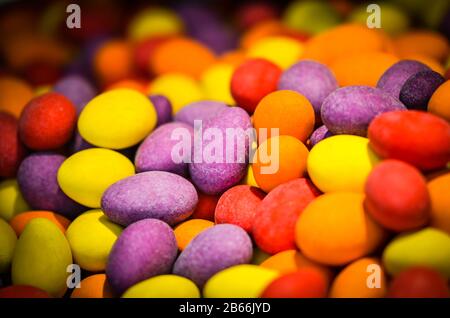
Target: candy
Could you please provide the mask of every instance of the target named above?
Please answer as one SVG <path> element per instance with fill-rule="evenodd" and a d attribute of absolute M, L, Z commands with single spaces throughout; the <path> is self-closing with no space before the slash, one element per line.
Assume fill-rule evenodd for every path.
<path fill-rule="evenodd" d="M 316 121 L 320 119 L 320 109 L 325 98 L 331 93 L 338 88 L 338 84 L 333 73 L 323 64 L 308 60 L 299 62 L 284 71 L 279 80 L 278 85 L 278 90 L 291 90 L 296 91 L 306 97 L 313 107 L 316 115 Z"/>
<path fill-rule="evenodd" d="M 13 285 L 3 288 L 0 289 L 0 298 L 51 298 L 51 296 L 46 292 L 38 288 L 30 286 L 18 285 Z"/>
<path fill-rule="evenodd" d="M 310 177 L 314 184 L 323 192 L 346 191 L 352 191 L 363 192 L 366 179 L 373 167 L 378 163 L 379 159 L 375 154 L 368 146 L 369 140 L 363 137 L 346 135 L 339 135 L 330 137 L 321 141 L 313 147 L 308 157 L 307 164 L 307 170 Z"/>
<path fill-rule="evenodd" d="M 247 173 L 245 177 L 244 178 L 241 183 L 244 184 L 249 185 L 253 187 L 259 188 L 259 186 L 256 181 L 254 177 L 253 170 L 251 165 L 249 165 L 247 169 Z"/>
<path fill-rule="evenodd" d="M 408 54 L 422 54 L 438 60 L 443 60 L 449 55 L 450 49 L 448 42 L 443 36 L 435 32 L 431 31 L 413 31 L 402 35 L 395 39 L 395 43 L 396 49 L 400 55 L 404 56 Z"/>
<path fill-rule="evenodd" d="M 236 103 L 233 98 L 231 94 L 230 87 L 231 79 L 235 68 L 232 64 L 226 63 L 217 63 L 212 65 L 207 69 L 203 73 L 201 77 L 201 82 L 206 98 L 211 100 L 218 101 L 225 103 L 229 105 L 235 105 Z"/>
<path fill-rule="evenodd" d="M 257 298 L 273 280 L 279 276 L 278 272 L 273 270 L 253 265 L 244 264 L 231 267 L 221 271 L 210 278 L 203 289 L 203 295 L 207 298 Z"/>
<path fill-rule="evenodd" d="M 60 94 L 56 93 L 48 93 L 32 99 L 24 108 L 19 121 L 19 132 L 22 142 L 28 147 L 34 150 L 47 150 L 59 148 L 69 141 L 75 127 L 76 119 L 76 110 L 73 104 L 67 98 Z"/>
<path fill-rule="evenodd" d="M 165 171 L 174 173 L 183 176 L 187 176 L 188 168 L 188 163 L 190 160 L 189 154 L 184 154 L 184 156 L 179 158 L 179 162 L 174 162 L 174 153 L 176 145 L 180 143 L 180 134 L 186 134 L 190 135 L 190 143 L 192 144 L 194 132 L 193 128 L 187 124 L 174 122 L 176 123 L 168 123 L 159 127 L 148 136 L 140 145 L 136 153 L 135 160 L 136 172 L 155 171 Z M 181 156 L 181 154 L 177 153 L 176 154 Z"/>
<path fill-rule="evenodd" d="M 398 159 L 407 162 L 423 170 L 430 170 L 444 167 L 450 159 L 450 125 L 444 120 L 434 115 L 418 111 L 395 111 L 382 114 L 373 120 L 370 125 L 368 131 L 368 135 L 370 142 L 370 146 L 381 158 Z M 426 140 L 422 136 L 427 136 Z"/>
<path fill-rule="evenodd" d="M 21 164 L 18 172 L 17 179 L 21 192 L 26 202 L 30 205 L 32 209 L 41 210 L 54 211 L 69 218 L 73 218 L 80 214 L 85 208 L 67 196 L 60 187 L 57 180 L 58 171 L 65 161 L 67 157 L 54 153 L 45 152 L 47 153 L 34 153 L 25 158 Z"/>
<path fill-rule="evenodd" d="M 200 292 L 197 286 L 193 282 L 186 278 L 174 275 L 160 275 L 141 282 L 129 288 L 122 296 L 124 298 L 200 298 Z"/>
<path fill-rule="evenodd" d="M 78 128 L 81 135 L 85 140 L 96 146 L 115 149 L 121 149 L 133 146 L 145 138 L 152 130 L 156 126 L 157 115 L 155 109 L 149 99 L 144 95 L 133 90 L 127 89 L 116 89 L 99 95 L 88 103 L 81 113 L 78 122 Z"/>
<path fill-rule="evenodd" d="M 364 203 L 366 211 L 379 223 L 385 228 L 396 231 L 404 231 L 416 229 L 427 224 L 429 219 L 430 199 L 425 180 L 419 171 L 409 164 L 396 160 L 385 160 L 376 166 L 368 176 L 365 188 L 366 197 Z"/>
<path fill-rule="evenodd" d="M 207 229 L 194 238 L 188 246 L 183 251 L 177 259 L 174 265 L 173 272 L 174 274 L 186 277 L 192 280 L 197 286 L 202 287 L 210 277 L 224 269 L 240 264 L 244 264 L 250 262 L 252 255 L 252 246 L 251 239 L 244 230 L 237 226 L 229 224 L 220 224 Z M 226 246 L 222 242 L 227 242 Z"/>
<path fill-rule="evenodd" d="M 386 270 L 390 275 L 395 275 L 408 268 L 415 266 L 424 266 L 429 267 L 438 271 L 448 279 L 450 276 L 450 236 L 445 232 L 432 228 L 426 228 L 415 232 L 403 234 L 393 239 L 386 247 L 383 252 L 383 263 Z"/>
<path fill-rule="evenodd" d="M 345 192 L 326 193 L 317 198 L 308 205 L 303 211 L 298 219 L 296 226 L 296 243 L 298 247 L 306 257 L 323 264 L 332 265 L 343 265 L 357 259 L 370 253 L 381 244 L 384 237 L 384 232 L 367 214 L 363 208 L 364 195 L 359 193 Z"/>
<path fill-rule="evenodd" d="M 14 177 L 21 161 L 25 155 L 25 149 L 20 140 L 18 134 L 18 121 L 14 116 L 4 112 L 0 112 L 0 135 L 2 136 L 0 140 L 0 177 Z"/>
<path fill-rule="evenodd" d="M 445 81 L 445 80 L 440 74 L 430 70 L 421 71 L 411 76 L 405 83 L 402 88 L 400 92 L 400 101 L 410 109 L 426 110 L 430 99 L 434 93 Z"/>
<path fill-rule="evenodd" d="M 214 221 L 215 208 L 220 197 L 219 195 L 209 195 L 199 192 L 198 195 L 198 202 L 196 207 L 192 215 L 192 218 L 197 219 L 203 219 L 211 221 Z"/>
<path fill-rule="evenodd" d="M 305 142 L 313 130 L 315 121 L 314 110 L 311 104 L 306 97 L 296 92 L 289 90 L 279 90 L 265 96 L 258 104 L 255 110 L 253 118 L 254 127 L 257 131 L 260 143 L 266 139 L 276 135 L 271 129 L 279 128 L 279 135 L 285 135 L 292 136 L 303 142 Z M 263 135 L 263 129 L 265 133 Z"/>
<path fill-rule="evenodd" d="M 256 181 L 262 190 L 269 192 L 277 186 L 281 184 L 303 176 L 306 171 L 306 163 L 309 152 L 305 145 L 297 139 L 291 136 L 282 135 L 284 136 L 276 136 L 266 140 L 258 147 L 256 155 L 256 160 L 252 165 L 254 176 Z"/>
<path fill-rule="evenodd" d="M 405 106 L 392 96 L 376 88 L 365 86 L 348 86 L 335 91 L 326 98 L 322 105 L 321 112 L 322 121 L 331 133 L 336 134 L 343 134 L 356 135 L 366 137 L 368 126 L 375 117 L 382 113 L 397 110 L 405 110 Z"/>
<path fill-rule="evenodd" d="M 311 135 L 309 139 L 309 143 L 311 147 L 311 148 L 324 139 L 333 135 L 324 124 L 314 131 Z"/>
<path fill-rule="evenodd" d="M 161 171 L 149 171 L 132 176 L 119 181 L 111 185 L 103 194 L 101 204 L 102 209 L 107 216 L 114 222 L 126 226 L 140 220 L 148 218 L 158 219 L 173 225 L 178 223 L 189 217 L 193 212 L 198 200 L 196 189 L 189 181 L 179 176 L 172 173 Z"/>
<path fill-rule="evenodd" d="M 380 298 L 385 297 L 387 288 L 386 275 L 378 259 L 370 258 L 362 258 L 353 262 L 344 268 L 337 276 L 333 282 L 331 287 L 329 296 L 333 298 Z"/>
<path fill-rule="evenodd" d="M 165 35 L 172 35 L 180 33 L 183 31 L 183 23 L 177 15 L 172 11 L 168 9 L 160 7 L 152 7 L 144 10 L 140 10 L 138 14 L 134 16 L 128 27 L 128 36 L 134 41 Z"/>
<path fill-rule="evenodd" d="M 13 228 L 18 237 L 20 236 L 29 222 L 34 219 L 39 218 L 44 218 L 49 220 L 55 224 L 61 231 L 64 234 L 66 230 L 70 223 L 70 220 L 62 216 L 50 211 L 30 211 L 28 212 L 20 213 L 11 219 L 10 222 L 11 227 Z"/>
<path fill-rule="evenodd" d="M 72 298 L 112 298 L 113 296 L 108 283 L 107 278 L 105 274 L 97 274 L 86 277 L 80 283 L 79 288 L 74 288 L 70 296 Z"/>
<path fill-rule="evenodd" d="M 448 194 L 450 190 L 450 173 L 446 173 L 428 182 L 427 188 L 431 199 L 431 210 L 430 208 L 431 224 L 432 226 L 446 232 L 450 235 L 450 198 Z"/>
<path fill-rule="evenodd" d="M 137 283 L 157 275 L 165 274 L 169 273 L 177 255 L 177 248 L 175 236 L 171 228 L 164 222 L 154 219 L 146 219 L 134 223 L 126 228 L 122 233 L 114 245 L 109 256 L 106 269 L 106 273 L 110 286 L 115 294 L 120 295 L 130 287 Z"/>
<path fill-rule="evenodd" d="M 31 210 L 30 208 L 24 199 L 20 191 L 19 186 L 16 179 L 8 179 L 0 182 L 0 217 L 6 221 L 8 221 L 17 215 L 25 211 Z"/>
<path fill-rule="evenodd" d="M 93 68 L 100 81 L 106 85 L 116 82 L 120 80 L 132 77 L 134 71 L 132 62 L 133 58 L 131 45 L 125 41 L 119 40 L 108 40 L 101 44 L 95 54 L 93 61 Z"/>
<path fill-rule="evenodd" d="M 183 251 L 194 238 L 199 234 L 208 228 L 214 226 L 214 223 L 210 221 L 201 219 L 192 219 L 184 222 L 180 224 L 175 227 L 174 232 L 177 242 L 178 247 L 180 251 Z"/>
<path fill-rule="evenodd" d="M 194 126 L 194 120 L 203 121 L 216 117 L 220 112 L 222 110 L 226 109 L 227 105 L 221 102 L 211 101 L 202 101 L 200 102 L 194 102 L 187 105 L 180 110 L 175 116 L 175 121 L 185 123 Z"/>
<path fill-rule="evenodd" d="M 448 107 L 447 102 L 450 98 L 450 81 L 448 80 L 437 88 L 430 99 L 427 107 L 428 111 L 449 121 L 450 121 L 450 107 Z"/>
<path fill-rule="evenodd" d="M 122 231 L 122 227 L 112 222 L 105 216 L 101 210 L 90 210 L 80 215 L 71 223 L 66 232 L 66 237 L 70 245 L 75 262 L 82 268 L 92 272 L 101 271 L 105 269 L 108 256 L 114 244 Z"/>
<path fill-rule="evenodd" d="M 12 281 L 14 285 L 30 285 L 41 289 L 55 297 L 61 297 L 65 292 L 67 288 L 66 281 L 68 275 L 66 271 L 68 266 L 72 264 L 72 256 L 69 244 L 60 229 L 52 222 L 46 219 L 36 218 L 28 223 L 17 242 L 12 262 Z"/>
<path fill-rule="evenodd" d="M 169 122 L 172 120 L 172 106 L 168 98 L 162 95 L 150 95 L 150 100 L 154 107 L 156 111 L 157 115 L 157 120 L 156 127 Z"/>
<path fill-rule="evenodd" d="M 265 59 L 275 64 L 283 69 L 289 68 L 299 60 L 302 54 L 303 50 L 303 45 L 298 41 L 294 39 L 284 36 L 273 36 L 271 37 L 267 37 L 258 41 L 249 48 L 248 53 L 248 57 L 253 58 L 260 58 Z"/>
<path fill-rule="evenodd" d="M 0 257 L 0 273 L 9 272 L 13 255 L 17 240 L 16 234 L 11 226 L 7 222 L 0 218 L 0 248 L 1 252 Z"/>
<path fill-rule="evenodd" d="M 238 106 L 243 107 L 248 113 L 253 113 L 261 99 L 265 97 L 268 93 L 274 92 L 277 88 L 278 81 L 282 72 L 281 68 L 275 64 L 267 60 L 258 58 L 260 59 L 251 59 L 241 64 L 234 72 L 231 81 L 231 93 Z"/>
<path fill-rule="evenodd" d="M 90 82 L 84 78 L 78 75 L 71 75 L 61 79 L 53 86 L 52 90 L 63 95 L 71 101 L 77 110 L 77 114 L 79 114 L 87 103 L 96 96 L 96 90 Z"/>
<path fill-rule="evenodd" d="M 7 76 L 0 76 L 0 111 L 9 113 L 17 118 L 19 118 L 22 110 L 27 103 L 31 100 L 33 96 L 33 92 L 31 87 L 27 83 L 22 80 L 18 78 Z"/>
<path fill-rule="evenodd" d="M 245 185 L 237 185 L 228 190 L 220 197 L 215 210 L 215 223 L 220 224 L 225 223 L 237 225 L 243 229 L 248 233 L 251 233 L 254 221 L 258 217 L 257 208 L 264 196 L 263 192 L 257 188 Z"/>
<path fill-rule="evenodd" d="M 134 175 L 134 166 L 126 157 L 112 150 L 96 148 L 92 148 L 78 152 L 65 160 L 60 167 L 57 174 L 57 181 L 63 192 L 72 199 L 88 207 L 95 208 L 99 208 L 101 199 L 103 193 L 109 186 L 118 181 L 127 177 Z"/>

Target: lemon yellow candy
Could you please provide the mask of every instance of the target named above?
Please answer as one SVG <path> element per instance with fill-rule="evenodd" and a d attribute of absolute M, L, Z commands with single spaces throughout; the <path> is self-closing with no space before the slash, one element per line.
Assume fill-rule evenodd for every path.
<path fill-rule="evenodd" d="M 231 267 L 217 273 L 208 280 L 203 291 L 203 295 L 207 298 L 255 298 L 260 297 L 265 288 L 276 278 L 280 275 L 277 271 L 265 268 L 255 265 L 244 264 Z"/>
<path fill-rule="evenodd" d="M 218 101 L 223 102 L 229 105 L 235 105 L 236 103 L 233 98 L 231 94 L 230 85 L 232 76 L 235 68 L 233 65 L 225 63 L 219 63 L 213 65 L 206 70 L 202 75 L 201 80 L 201 84 L 203 89 L 205 93 L 205 97 L 210 100 Z"/>
<path fill-rule="evenodd" d="M 14 231 L 8 223 L 2 219 L 0 219 L 0 274 L 9 271 L 17 239 L 16 235 Z"/>
<path fill-rule="evenodd" d="M 69 244 L 61 231 L 55 224 L 48 220 L 43 218 L 37 218 L 30 221 L 25 228 L 17 242 L 12 262 L 12 281 L 14 285 L 27 285 L 39 288 L 47 292 L 55 297 L 59 297 L 63 296 L 67 288 L 66 282 L 69 274 L 67 271 L 68 266 L 72 264 L 72 256 Z"/>
<path fill-rule="evenodd" d="M 101 271 L 105 270 L 107 260 L 110 252 L 116 240 L 121 233 L 123 228 L 109 220 L 101 210 L 90 210 L 80 215 L 71 223 L 66 231 L 66 237 L 70 245 L 75 262 L 82 268 L 89 271 Z"/>
<path fill-rule="evenodd" d="M 11 220 L 13 217 L 22 212 L 31 210 L 30 208 L 24 199 L 21 193 L 16 179 L 8 179 L 0 182 L 0 218 L 1 218 L 7 221 Z"/>
<path fill-rule="evenodd" d="M 95 146 L 114 149 L 122 149 L 133 146 L 141 141 L 152 131 L 156 124 L 157 118 L 157 114 L 155 109 L 149 98 L 136 90 L 120 88 L 111 90 L 99 95 L 90 101 L 83 109 L 78 120 L 78 129 L 81 136 L 87 141 Z"/>
<path fill-rule="evenodd" d="M 170 74 L 165 74 L 158 77 L 151 83 L 149 90 L 149 94 L 160 94 L 166 96 L 172 104 L 173 114 L 177 113 L 181 108 L 188 104 L 204 99 L 204 93 L 199 83 L 194 79 L 186 75 L 175 73 L 168 73 Z"/>
<path fill-rule="evenodd" d="M 366 179 L 372 169 L 380 160 L 370 148 L 368 139 L 363 137 L 348 135 L 338 135 L 324 139 L 313 147 L 309 154 L 307 161 L 307 171 L 313 182 L 322 192 L 346 191 L 359 192 L 363 192 Z"/>
<path fill-rule="evenodd" d="M 164 8 L 154 7 L 142 11 L 132 19 L 129 26 L 128 33 L 130 39 L 136 41 L 155 36 L 171 35 L 183 32 L 183 24 L 179 17 L 172 11 Z"/>
<path fill-rule="evenodd" d="M 259 189 L 259 185 L 258 185 L 254 176 L 252 167 L 250 164 L 247 169 L 247 173 L 245 177 L 242 181 L 242 184 L 251 185 L 249 186 L 258 187 Z"/>
<path fill-rule="evenodd" d="M 187 278 L 175 275 L 169 275 L 164 275 L 156 276 L 141 282 L 129 288 L 122 296 L 124 298 L 199 298 L 200 294 L 199 290 L 195 284 Z"/>
<path fill-rule="evenodd" d="M 59 168 L 57 176 L 58 183 L 64 193 L 77 202 L 91 208 L 99 208 L 101 204 L 101 198 L 104 192 L 109 186 L 118 181 L 127 177 L 134 175 L 134 167 L 131 161 L 123 155 L 115 151 L 101 148 L 92 148 L 78 152 L 67 158 Z"/>
<path fill-rule="evenodd" d="M 430 227 L 415 232 L 402 234 L 397 237 L 388 244 L 383 253 L 383 263 L 387 272 L 393 276 L 410 267 L 417 266 L 423 266 L 432 268 L 442 273 L 445 277 L 450 278 L 450 236 L 445 232 Z"/>
<path fill-rule="evenodd" d="M 276 36 L 264 38 L 258 41 L 252 46 L 250 48 L 248 52 L 248 56 L 252 58 L 264 58 L 272 62 L 277 65 L 283 69 L 287 69 L 294 64 L 299 60 L 303 52 L 303 45 L 299 41 L 286 37 Z"/>

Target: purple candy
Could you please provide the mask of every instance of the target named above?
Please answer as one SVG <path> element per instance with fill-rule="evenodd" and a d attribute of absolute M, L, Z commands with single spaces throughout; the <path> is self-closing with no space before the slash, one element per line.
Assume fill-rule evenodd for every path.
<path fill-rule="evenodd" d="M 193 135 L 194 131 L 191 125 L 179 122 L 174 122 L 162 125 L 155 130 L 142 142 L 137 151 L 135 159 L 135 164 L 137 172 L 152 171 L 165 171 L 175 173 L 184 176 L 188 176 L 188 159 L 190 159 L 189 153 L 185 153 L 183 162 L 177 161 L 183 158 L 173 158 L 172 152 L 175 151 L 177 144 L 180 144 L 187 136 L 188 150 L 190 151 L 193 140 Z M 178 154 L 182 155 L 181 150 Z"/>
<path fill-rule="evenodd" d="M 154 276 L 169 273 L 176 258 L 178 249 L 175 236 L 173 230 L 165 223 L 159 220 L 153 219 L 144 219 L 129 226 L 124 230 L 115 243 L 109 255 L 106 270 L 107 279 L 111 287 L 116 294 L 120 295 L 130 287 L 139 282 Z"/>
<path fill-rule="evenodd" d="M 189 169 L 192 181 L 202 192 L 211 195 L 218 194 L 228 189 L 239 182 L 244 176 L 246 172 L 249 155 L 249 148 L 252 142 L 252 136 L 248 133 L 253 131 L 250 118 L 246 111 L 238 107 L 229 107 L 220 111 L 216 117 L 204 121 L 202 125 L 202 134 L 199 134 L 199 129 L 195 132 L 193 150 L 193 163 L 189 164 Z M 219 132 L 220 136 L 213 135 L 208 137 L 203 136 L 211 127 L 214 132 Z M 235 135 L 232 139 L 227 137 L 230 131 Z M 222 153 L 216 148 L 221 146 Z M 221 145 L 217 146 L 218 138 Z"/>
<path fill-rule="evenodd" d="M 84 139 L 82 137 L 78 130 L 79 129 L 77 129 L 74 135 L 74 137 L 70 145 L 70 150 L 71 154 L 87 149 L 91 148 L 95 148 L 96 146 L 93 145 L 88 142 Z"/>
<path fill-rule="evenodd" d="M 324 102 L 321 109 L 322 120 L 325 125 L 332 134 L 349 134 L 353 135 L 366 136 L 368 127 L 371 121 L 378 115 L 385 112 L 397 110 L 406 110 L 405 106 L 397 99 L 391 95 L 379 89 L 366 86 L 349 86 L 338 89 L 327 97 Z"/>
<path fill-rule="evenodd" d="M 17 178 L 20 189 L 27 203 L 35 210 L 45 210 L 55 212 L 72 219 L 88 209 L 74 201 L 64 194 L 57 182 L 57 173 L 59 168 L 66 158 L 61 155 L 53 153 L 35 153 L 30 155 L 22 161 L 18 171 Z"/>
<path fill-rule="evenodd" d="M 53 91 L 57 92 L 63 95 L 69 99 L 75 105 L 78 115 L 87 103 L 96 96 L 96 91 L 90 82 L 78 75 L 72 75 L 64 78 L 58 81 L 53 88 Z"/>
<path fill-rule="evenodd" d="M 222 270 L 235 265 L 249 263 L 252 257 L 252 243 L 248 234 L 241 228 L 235 225 L 229 224 L 220 224 L 207 229 L 196 236 L 188 245 L 179 256 L 174 265 L 173 273 L 190 279 L 201 288 L 211 276 Z"/>
<path fill-rule="evenodd" d="M 445 79 L 438 73 L 431 70 L 426 70 L 417 73 L 409 78 L 405 83 L 402 88 L 400 94 L 400 98 L 401 102 L 405 104 L 408 109 L 427 110 L 428 103 L 433 94 L 437 89 L 440 86 L 445 82 Z"/>
<path fill-rule="evenodd" d="M 430 70 L 428 66 L 420 62 L 412 60 L 402 60 L 389 68 L 381 77 L 377 84 L 377 88 L 378 88 L 388 93 L 397 98 L 401 97 L 400 96 L 400 92 L 403 86 L 408 79 L 415 74 L 421 71 Z"/>
<path fill-rule="evenodd" d="M 170 102 L 165 96 L 161 95 L 152 95 L 149 97 L 154 106 L 157 113 L 157 123 L 156 125 L 157 127 L 163 124 L 170 122 L 172 119 L 172 106 Z"/>
<path fill-rule="evenodd" d="M 220 111 L 229 107 L 225 104 L 220 102 L 212 101 L 203 101 L 199 102 L 195 102 L 187 105 L 175 114 L 175 121 L 182 122 L 194 126 L 194 120 L 199 120 L 204 121 L 211 118 L 216 117 L 219 112 Z"/>
<path fill-rule="evenodd" d="M 331 136 L 333 135 L 329 132 L 329 131 L 325 125 L 322 125 L 313 132 L 309 139 L 311 147 L 315 146 L 318 142 Z"/>
<path fill-rule="evenodd" d="M 316 118 L 320 118 L 320 109 L 325 98 L 339 87 L 336 79 L 331 71 L 323 64 L 313 61 L 302 61 L 287 69 L 281 76 L 278 85 L 278 90 L 291 90 L 296 91 L 303 95 L 311 102 L 316 114 Z"/>
<path fill-rule="evenodd" d="M 193 212 L 198 201 L 197 191 L 189 181 L 178 175 L 172 173 L 161 171 L 148 171 L 120 180 L 109 187 L 102 196 L 101 205 L 103 212 L 114 222 L 126 226 L 137 221 L 148 218 L 152 218 L 161 220 L 171 225 L 174 225 L 188 218 Z"/>

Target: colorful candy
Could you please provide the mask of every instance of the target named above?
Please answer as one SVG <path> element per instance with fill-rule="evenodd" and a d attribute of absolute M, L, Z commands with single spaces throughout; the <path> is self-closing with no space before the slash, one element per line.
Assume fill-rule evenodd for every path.
<path fill-rule="evenodd" d="M 122 296 L 124 298 L 200 298 L 200 292 L 197 286 L 193 282 L 186 278 L 175 275 L 159 275 L 143 281 L 129 288 Z"/>
<path fill-rule="evenodd" d="M 74 289 L 73 290 L 70 297 L 73 298 L 112 298 L 113 294 L 111 290 L 107 281 L 107 278 L 105 274 L 96 274 L 87 277 L 82 280 L 79 287 Z"/>
<path fill-rule="evenodd" d="M 8 221 L 17 215 L 25 211 L 31 210 L 30 208 L 24 199 L 16 179 L 8 179 L 0 182 L 0 217 L 6 221 Z"/>
<path fill-rule="evenodd" d="M 70 223 L 70 220 L 62 216 L 50 211 L 31 211 L 27 212 L 24 212 L 17 215 L 10 220 L 10 224 L 13 229 L 19 237 L 30 221 L 37 218 L 44 218 L 49 220 L 55 224 L 61 231 L 64 234 Z"/>
<path fill-rule="evenodd" d="M 433 71 L 428 70 L 426 71 L 421 71 L 410 77 L 405 83 L 402 88 L 400 92 L 400 101 L 410 109 L 426 110 L 430 99 L 434 93 L 446 80 L 438 73 Z"/>
<path fill-rule="evenodd" d="M 446 173 L 428 182 L 427 186 L 431 201 L 430 217 L 432 226 L 446 232 L 450 235 L 450 198 L 447 194 L 450 190 L 450 173 Z"/>
<path fill-rule="evenodd" d="M 0 273 L 4 273 L 9 271 L 11 264 L 12 259 L 17 240 L 16 234 L 11 226 L 7 222 L 0 218 L 0 247 L 1 251 L 0 258 Z"/>
<path fill-rule="evenodd" d="M 428 111 L 449 121 L 450 121 L 450 109 L 447 105 L 447 102 L 450 98 L 450 81 L 448 80 L 437 88 L 431 97 L 428 104 Z"/>
<path fill-rule="evenodd" d="M 190 219 L 178 225 L 174 229 L 174 233 L 177 241 L 178 249 L 182 252 L 196 236 L 205 230 L 215 225 L 211 221 L 200 219 Z"/>
<path fill-rule="evenodd" d="M 0 112 L 0 135 L 2 136 L 0 140 L 0 177 L 13 177 L 16 173 L 18 168 L 21 161 L 25 155 L 25 149 L 19 138 L 18 133 L 19 127 L 17 119 L 13 115 L 7 114 L 9 113 Z"/>

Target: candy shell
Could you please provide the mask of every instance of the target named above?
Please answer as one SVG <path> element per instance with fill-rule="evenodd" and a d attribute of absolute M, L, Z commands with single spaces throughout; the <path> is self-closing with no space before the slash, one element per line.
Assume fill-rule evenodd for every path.
<path fill-rule="evenodd" d="M 209 195 L 199 192 L 198 195 L 198 202 L 196 207 L 192 215 L 193 220 L 194 219 L 203 219 L 211 221 L 214 221 L 215 208 L 220 197 L 219 195 Z"/>
<path fill-rule="evenodd" d="M 194 126 L 194 120 L 201 121 L 202 122 L 215 117 L 219 114 L 221 110 L 225 109 L 227 107 L 224 103 L 220 102 L 212 101 L 202 101 L 200 102 L 194 102 L 187 105 L 180 110 L 175 116 L 175 121 L 185 123 Z"/>
<path fill-rule="evenodd" d="M 77 75 L 70 75 L 61 79 L 53 86 L 52 90 L 63 95 L 67 98 L 73 103 L 77 110 L 77 114 L 79 114 L 88 102 L 95 97 L 96 91 L 92 84 L 87 80 L 81 76 Z"/>
<path fill-rule="evenodd" d="M 11 227 L 13 228 L 18 237 L 20 236 L 29 222 L 36 218 L 44 218 L 49 220 L 55 224 L 61 231 L 64 234 L 66 230 L 70 223 L 70 220 L 62 216 L 50 211 L 31 211 L 27 212 L 21 213 L 11 219 L 10 222 Z"/>
<path fill-rule="evenodd" d="M 93 65 L 93 69 L 100 82 L 106 85 L 128 78 L 132 77 L 134 72 L 133 57 L 132 45 L 126 41 L 121 39 L 114 39 L 110 40 L 107 40 L 101 43 L 96 51 L 92 61 Z"/>
<path fill-rule="evenodd" d="M 431 207 L 430 211 L 431 219 L 431 225 L 434 227 L 446 232 L 450 235 L 450 196 L 446 195 L 450 192 L 450 173 L 446 173 L 428 182 L 427 188 L 431 199 Z"/>
<path fill-rule="evenodd" d="M 0 111 L 9 113 L 17 118 L 19 118 L 22 110 L 27 103 L 32 99 L 33 95 L 33 91 L 31 87 L 24 81 L 18 78 L 9 76 L 0 76 Z"/>
<path fill-rule="evenodd" d="M 411 76 L 405 83 L 402 88 L 400 92 L 400 101 L 409 109 L 426 110 L 428 105 L 429 101 L 434 93 L 445 81 L 444 77 L 438 73 L 430 70 L 421 71 Z"/>
<path fill-rule="evenodd" d="M 17 240 L 16 234 L 11 226 L 7 222 L 0 218 L 0 252 L 1 250 L 0 257 L 0 273 L 9 272 L 13 255 Z"/>
<path fill-rule="evenodd" d="M 329 137 L 333 135 L 324 124 L 314 131 L 311 135 L 309 139 L 309 144 L 311 147 L 311 148 L 324 139 Z"/>
<path fill-rule="evenodd" d="M 449 121 L 450 121 L 450 108 L 447 104 L 450 99 L 450 80 L 447 80 L 445 83 L 438 87 L 436 91 L 433 94 L 428 104 L 428 111 Z"/>
<path fill-rule="evenodd" d="M 38 288 L 32 286 L 20 285 L 11 285 L 0 289 L 0 298 L 51 298 L 51 296 L 46 292 Z"/>
<path fill-rule="evenodd" d="M 14 177 L 21 162 L 24 156 L 26 151 L 22 143 L 19 138 L 18 131 L 19 130 L 18 121 L 13 115 L 6 113 L 0 111 L 0 135 L 2 136 L 0 140 L 0 177 Z"/>
<path fill-rule="evenodd" d="M 14 217 L 22 212 L 30 210 L 30 208 L 24 199 L 20 191 L 19 186 L 16 179 L 7 179 L 0 182 L 0 218 L 8 221 Z"/>
<path fill-rule="evenodd" d="M 258 41 L 250 47 L 247 54 L 251 58 L 263 58 L 275 64 L 283 69 L 289 68 L 299 60 L 303 51 L 303 46 L 301 42 L 286 36 L 273 36 L 271 37 L 266 37 Z"/>
<path fill-rule="evenodd" d="M 122 298 L 200 298 L 200 292 L 197 286 L 187 278 L 175 275 L 160 275 L 143 281 L 129 288 L 122 296 Z"/>
<path fill-rule="evenodd" d="M 180 251 L 183 251 L 194 238 L 199 234 L 208 228 L 214 226 L 214 223 L 210 221 L 201 219 L 192 219 L 184 222 L 175 227 L 174 232 L 177 242 L 178 247 Z"/>
<path fill-rule="evenodd" d="M 72 298 L 112 298 L 113 296 L 108 283 L 107 278 L 105 274 L 97 274 L 86 277 L 80 283 L 80 288 L 74 288 L 70 296 Z"/>
<path fill-rule="evenodd" d="M 201 78 L 201 82 L 206 98 L 211 100 L 218 101 L 225 103 L 229 105 L 235 105 L 236 103 L 233 98 L 231 94 L 230 85 L 232 76 L 235 68 L 232 64 L 224 63 L 216 63 L 208 68 L 203 73 Z"/>
<path fill-rule="evenodd" d="M 150 95 L 150 100 L 152 103 L 156 111 L 157 115 L 157 120 L 156 127 L 158 127 L 163 124 L 170 122 L 172 119 L 172 105 L 168 99 L 168 98 L 162 95 Z"/>

